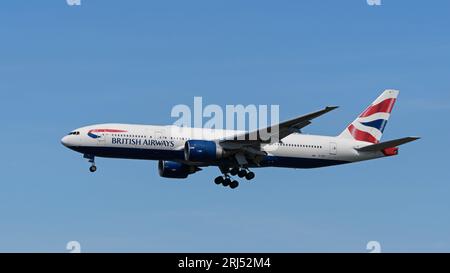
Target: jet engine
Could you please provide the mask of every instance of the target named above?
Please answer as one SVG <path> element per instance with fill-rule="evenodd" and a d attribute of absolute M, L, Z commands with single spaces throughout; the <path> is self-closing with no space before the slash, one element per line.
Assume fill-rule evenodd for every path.
<path fill-rule="evenodd" d="M 193 162 L 210 162 L 219 159 L 223 158 L 224 151 L 220 146 L 213 141 L 195 140 L 186 141 L 184 150 L 185 160 Z"/>
<path fill-rule="evenodd" d="M 167 178 L 183 179 L 188 177 L 188 175 L 189 175 L 201 170 L 201 169 L 195 166 L 191 166 L 177 162 L 173 161 L 169 161 L 159 160 L 158 165 L 159 176 Z"/>

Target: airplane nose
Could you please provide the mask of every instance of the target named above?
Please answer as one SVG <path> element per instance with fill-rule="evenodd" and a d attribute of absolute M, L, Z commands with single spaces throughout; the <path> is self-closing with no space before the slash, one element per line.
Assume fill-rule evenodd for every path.
<path fill-rule="evenodd" d="M 68 136 L 64 136 L 61 140 L 62 145 L 63 145 L 67 147 L 69 146 Z"/>

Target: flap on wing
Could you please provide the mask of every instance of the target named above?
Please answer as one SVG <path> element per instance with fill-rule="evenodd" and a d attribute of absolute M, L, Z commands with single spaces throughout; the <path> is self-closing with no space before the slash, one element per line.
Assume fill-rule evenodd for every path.
<path fill-rule="evenodd" d="M 392 148 L 398 146 L 414 141 L 420 139 L 420 137 L 404 137 L 406 138 L 402 138 L 394 140 L 383 142 L 376 144 L 365 146 L 366 147 L 357 148 L 355 149 L 361 152 L 367 152 L 380 151 L 388 148 Z"/>

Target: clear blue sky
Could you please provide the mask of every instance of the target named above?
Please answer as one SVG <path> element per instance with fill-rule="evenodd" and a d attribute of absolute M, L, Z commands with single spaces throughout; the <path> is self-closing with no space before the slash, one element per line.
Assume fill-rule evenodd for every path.
<path fill-rule="evenodd" d="M 0 251 L 45 251 L 64 252 L 67 241 L 79 240 L 83 251 L 217 252 L 230 251 L 309 252 L 365 252 L 367 241 L 378 240 L 384 251 L 450 251 L 450 215 L 449 134 L 448 119 L 450 112 L 450 2 L 445 0 L 427 1 L 405 1 L 383 0 L 380 7 L 369 7 L 364 0 L 340 1 L 187 0 L 174 1 L 105 1 L 83 0 L 81 7 L 69 7 L 64 0 L 48 1 L 3 1 L 0 11 L 0 112 L 1 117 L 0 198 Z M 423 140 L 402 147 L 399 157 L 317 170 L 257 169 L 257 180 L 234 191 L 216 185 L 211 181 L 219 172 L 213 167 L 181 181 L 163 179 L 158 176 L 156 162 L 104 159 L 97 159 L 99 171 L 93 175 L 88 170 L 89 165 L 80 155 L 63 147 L 59 139 L 70 130 L 87 124 L 109 122 L 169 124 L 175 120 L 170 117 L 171 106 L 179 103 L 192 105 L 194 96 L 203 96 L 204 102 L 218 104 L 280 104 L 282 120 L 330 105 L 341 105 L 340 109 L 315 121 L 305 132 L 313 134 L 336 135 L 385 88 L 401 89 L 400 97 L 384 135 L 384 140 L 416 134 Z"/>

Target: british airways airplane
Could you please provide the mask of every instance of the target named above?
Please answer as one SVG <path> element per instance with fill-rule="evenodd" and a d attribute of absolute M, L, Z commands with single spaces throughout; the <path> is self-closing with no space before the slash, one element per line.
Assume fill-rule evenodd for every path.
<path fill-rule="evenodd" d="M 384 130 L 399 93 L 397 90 L 386 90 L 369 106 L 338 136 L 303 135 L 300 130 L 311 123 L 314 119 L 337 108 L 338 107 L 327 107 L 319 111 L 298 117 L 264 129 L 251 132 L 169 126 L 134 125 L 126 124 L 97 124 L 76 129 L 63 137 L 61 141 L 64 146 L 82 154 L 91 163 L 90 172 L 96 172 L 95 157 L 153 160 L 158 160 L 159 175 L 166 178 L 185 178 L 199 171 L 204 167 L 217 166 L 222 174 L 213 180 L 216 184 L 235 189 L 240 184 L 233 176 L 252 180 L 256 175 L 249 169 L 265 167 L 304 168 L 319 168 L 398 155 L 398 146 L 419 139 L 419 137 L 407 137 L 384 142 L 380 142 Z M 268 132 L 270 138 L 262 138 L 262 132 Z"/>

